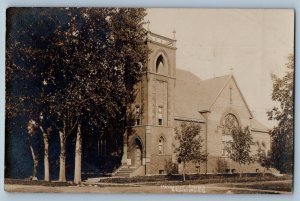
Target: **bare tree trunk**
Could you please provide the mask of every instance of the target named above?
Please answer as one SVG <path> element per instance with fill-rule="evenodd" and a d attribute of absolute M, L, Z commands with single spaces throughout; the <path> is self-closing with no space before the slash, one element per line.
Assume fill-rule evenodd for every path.
<path fill-rule="evenodd" d="M 46 181 L 50 181 L 49 166 L 49 133 L 48 133 L 49 131 L 48 130 L 46 134 L 45 130 L 41 127 L 43 126 L 40 126 L 40 130 L 42 131 L 44 144 L 44 180 Z"/>
<path fill-rule="evenodd" d="M 61 182 L 65 182 L 66 180 L 66 171 L 65 173 L 66 166 L 65 168 L 66 162 L 66 138 L 65 121 L 64 123 L 64 127 L 62 131 L 59 131 L 60 143 L 60 162 L 59 177 L 59 181 Z"/>
<path fill-rule="evenodd" d="M 33 171 L 31 180 L 37 180 L 37 176 L 36 176 L 37 174 L 38 160 L 34 152 L 32 145 L 30 143 L 30 148 L 33 160 Z"/>
<path fill-rule="evenodd" d="M 81 125 L 82 124 L 78 123 L 77 132 L 76 140 L 75 155 L 75 164 L 74 179 L 74 183 L 76 184 L 80 184 L 81 182 L 81 162 L 82 146 L 81 129 Z"/>
<path fill-rule="evenodd" d="M 184 161 L 183 164 L 183 172 L 182 170 L 183 177 L 183 181 L 185 181 L 186 180 L 185 175 L 185 167 L 186 165 Z"/>
<path fill-rule="evenodd" d="M 32 137 L 35 133 L 35 131 L 37 127 L 37 125 L 35 121 L 31 119 L 30 119 L 28 123 L 27 129 L 29 137 L 29 146 L 31 151 L 33 162 L 33 172 L 31 178 L 31 180 L 37 180 L 37 172 L 38 162 L 38 158 L 35 152 L 34 151 L 32 144 Z"/>
<path fill-rule="evenodd" d="M 239 164 L 240 168 L 240 171 L 239 178 L 242 178 L 242 171 L 241 164 Z"/>

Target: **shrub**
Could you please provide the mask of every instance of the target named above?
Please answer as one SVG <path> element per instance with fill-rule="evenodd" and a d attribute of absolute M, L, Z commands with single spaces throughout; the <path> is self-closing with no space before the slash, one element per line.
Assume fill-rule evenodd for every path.
<path fill-rule="evenodd" d="M 167 175 L 179 174 L 178 173 L 178 168 L 177 164 L 173 163 L 171 159 L 167 159 L 169 160 L 165 160 L 165 168 Z"/>
<path fill-rule="evenodd" d="M 227 160 L 226 162 L 225 159 L 219 158 L 218 158 L 216 162 L 216 172 L 221 173 L 226 173 L 226 171 L 228 168 Z"/>

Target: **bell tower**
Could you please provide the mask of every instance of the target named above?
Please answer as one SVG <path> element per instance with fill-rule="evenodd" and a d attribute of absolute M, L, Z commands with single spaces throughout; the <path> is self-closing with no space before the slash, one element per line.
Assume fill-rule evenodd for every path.
<path fill-rule="evenodd" d="M 140 81 L 136 86 L 136 99 L 132 108 L 133 116 L 135 119 L 135 125 L 126 131 L 124 138 L 124 152 L 122 160 L 122 166 L 135 169 L 131 175 L 140 175 L 159 174 L 159 172 L 164 171 L 164 161 L 172 158 L 173 151 L 172 147 L 174 135 L 174 93 L 176 70 L 176 42 L 175 38 L 171 39 L 148 31 L 146 41 L 146 43 L 150 50 L 147 63 L 145 67 Z M 139 147 L 140 151 L 135 148 Z M 138 155 L 142 157 L 137 158 Z"/>
<path fill-rule="evenodd" d="M 147 44 L 151 52 L 148 58 L 147 69 L 145 73 L 142 85 L 143 97 L 143 117 L 145 133 L 144 140 L 145 138 L 145 151 L 144 155 L 145 159 L 145 174 L 159 174 L 160 171 L 163 171 L 163 167 L 160 167 L 159 161 L 165 161 L 167 156 L 172 156 L 172 140 L 174 137 L 174 92 L 176 73 L 176 42 L 175 38 L 171 39 L 148 31 L 147 38 Z M 160 146 L 163 142 L 163 148 Z"/>
<path fill-rule="evenodd" d="M 148 102 L 145 106 L 145 119 L 147 125 L 160 126 L 173 127 L 173 119 L 174 121 L 173 112 L 173 101 L 174 97 L 173 96 L 175 83 L 176 69 L 176 40 L 172 39 L 153 33 L 149 31 L 147 38 L 147 44 L 151 52 L 148 59 L 147 70 L 145 73 L 146 74 L 147 86 L 147 97 L 144 99 Z"/>

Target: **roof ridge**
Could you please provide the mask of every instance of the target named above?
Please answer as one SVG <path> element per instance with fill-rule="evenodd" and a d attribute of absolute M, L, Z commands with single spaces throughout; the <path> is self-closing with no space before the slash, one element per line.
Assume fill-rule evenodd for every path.
<path fill-rule="evenodd" d="M 209 107 L 208 111 L 209 109 L 210 111 L 212 107 L 220 95 L 223 91 L 227 84 L 233 76 L 232 74 L 228 74 L 230 75 L 222 76 L 223 77 L 229 76 L 228 77 L 219 91 L 216 96 L 214 100 Z"/>
<path fill-rule="evenodd" d="M 191 75 L 195 78 L 198 79 L 197 82 L 202 82 L 202 79 L 194 73 L 188 70 L 178 68 L 177 67 L 176 72 L 180 72 L 179 73 L 179 74 L 177 73 L 176 74 L 176 79 L 179 80 L 185 80 L 185 78 L 183 78 L 177 75 L 181 74 L 180 73 L 190 74 Z M 190 79 L 189 81 L 191 81 Z"/>
<path fill-rule="evenodd" d="M 223 78 L 229 76 L 227 77 L 231 77 L 233 75 L 231 74 L 225 74 L 227 75 L 223 75 L 215 77 L 209 78 L 201 81 L 203 82 L 215 79 Z"/>

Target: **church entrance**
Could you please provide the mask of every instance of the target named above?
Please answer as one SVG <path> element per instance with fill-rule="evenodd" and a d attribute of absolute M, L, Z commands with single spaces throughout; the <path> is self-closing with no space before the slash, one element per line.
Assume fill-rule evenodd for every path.
<path fill-rule="evenodd" d="M 134 140 L 133 146 L 132 149 L 133 147 L 131 158 L 132 162 L 132 166 L 138 167 L 142 165 L 142 144 L 138 138 Z"/>

